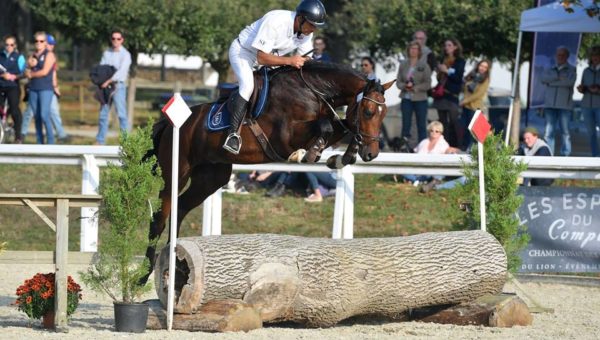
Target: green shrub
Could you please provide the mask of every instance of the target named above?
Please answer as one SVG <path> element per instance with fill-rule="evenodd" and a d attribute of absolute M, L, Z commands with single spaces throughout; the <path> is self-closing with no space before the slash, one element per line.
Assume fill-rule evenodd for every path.
<path fill-rule="evenodd" d="M 100 218 L 107 222 L 109 230 L 103 234 L 104 238 L 100 240 L 96 262 L 82 275 L 83 281 L 96 291 L 107 293 L 114 301 L 134 302 L 144 293 L 151 289 L 150 285 L 140 285 L 138 281 L 150 271 L 149 260 L 140 261 L 137 257 L 144 254 L 150 242 L 147 238 L 147 233 L 139 233 L 140 229 L 147 230 L 152 218 L 151 211 L 159 206 L 158 192 L 164 185 L 160 170 L 156 165 L 156 156 L 145 158 L 146 152 L 152 148 L 152 122 L 144 128 L 140 128 L 131 134 L 122 133 L 119 138 L 121 147 L 120 154 L 121 165 L 110 164 L 104 174 L 99 189 L 102 201 L 99 211 Z"/>
<path fill-rule="evenodd" d="M 505 249 L 508 259 L 508 269 L 512 272 L 516 271 L 520 264 L 519 252 L 528 244 L 530 238 L 526 231 L 526 226 L 519 226 L 519 221 L 516 214 L 523 201 L 522 195 L 517 195 L 519 175 L 527 168 L 525 163 L 513 161 L 513 147 L 504 145 L 501 135 L 490 135 L 486 140 L 484 146 L 484 166 L 486 206 L 486 230 L 495 237 Z M 480 204 L 478 170 L 478 152 L 476 145 L 472 151 L 471 157 L 474 161 L 469 164 L 464 164 L 463 173 L 467 180 L 466 185 L 457 187 L 450 196 L 458 203 L 466 203 L 467 211 L 452 210 L 451 215 L 454 229 L 459 230 L 480 228 Z"/>

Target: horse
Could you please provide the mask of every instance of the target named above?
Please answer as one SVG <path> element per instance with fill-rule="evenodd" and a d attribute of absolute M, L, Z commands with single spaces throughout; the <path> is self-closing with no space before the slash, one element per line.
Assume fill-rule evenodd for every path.
<path fill-rule="evenodd" d="M 320 150 L 337 142 L 347 135 L 353 136 L 343 157 L 337 156 L 328 160 L 328 167 L 337 168 L 355 162 L 357 152 L 364 161 L 372 161 L 379 153 L 379 130 L 387 111 L 384 94 L 394 81 L 382 85 L 379 81 L 369 80 L 361 74 L 346 66 L 331 63 L 307 62 L 302 68 L 280 67 L 269 71 L 269 89 L 267 102 L 262 113 L 255 121 L 245 119 L 240 132 L 243 143 L 240 153 L 236 155 L 225 151 L 222 146 L 227 134 L 225 130 L 221 132 L 209 132 L 206 127 L 208 113 L 213 103 L 199 104 L 191 108 L 192 113 L 180 129 L 179 170 L 179 186 L 177 234 L 181 223 L 187 214 L 229 181 L 233 164 L 254 164 L 285 160 L 299 149 L 317 149 L 317 155 L 309 161 L 314 161 Z M 154 213 L 149 232 L 150 241 L 158 239 L 163 231 L 170 211 L 172 144 L 173 129 L 168 120 L 163 117 L 154 124 L 152 137 L 154 148 L 151 152 L 156 155 L 158 164 L 161 168 L 165 185 L 159 195 L 162 200 L 161 209 Z M 155 245 L 150 245 L 145 253 L 151 265 L 146 281 L 153 269 L 155 261 Z M 333 109 L 348 105 L 345 119 L 341 119 Z M 253 123 L 263 130 L 261 147 L 260 137 L 251 131 Z M 255 81 L 260 82 L 260 78 L 255 71 Z M 266 147 L 263 139 L 267 139 Z"/>

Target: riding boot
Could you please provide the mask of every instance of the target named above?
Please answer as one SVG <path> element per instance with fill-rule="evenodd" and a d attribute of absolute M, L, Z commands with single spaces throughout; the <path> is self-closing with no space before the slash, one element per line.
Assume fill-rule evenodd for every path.
<path fill-rule="evenodd" d="M 238 132 L 241 124 L 243 120 L 247 109 L 248 103 L 244 98 L 243 99 L 237 91 L 229 101 L 227 105 L 231 116 L 231 124 L 229 129 L 227 138 L 224 143 L 223 148 L 228 151 L 234 154 L 239 154 L 241 148 L 242 142 L 241 137 Z"/>

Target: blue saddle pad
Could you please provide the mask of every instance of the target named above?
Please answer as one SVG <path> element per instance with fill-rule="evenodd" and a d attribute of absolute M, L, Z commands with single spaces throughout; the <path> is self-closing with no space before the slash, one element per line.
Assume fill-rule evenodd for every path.
<path fill-rule="evenodd" d="M 221 103 L 217 102 L 212 104 L 207 117 L 207 121 L 205 125 L 208 131 L 213 132 L 224 130 L 230 128 L 230 113 L 227 107 L 227 100 Z M 263 67 L 260 72 L 262 73 L 263 79 L 263 85 L 258 96 L 257 102 L 251 115 L 252 119 L 257 119 L 263 111 L 266 103 L 269 90 L 268 73 L 268 68 Z M 237 86 L 231 90 L 237 91 Z"/>

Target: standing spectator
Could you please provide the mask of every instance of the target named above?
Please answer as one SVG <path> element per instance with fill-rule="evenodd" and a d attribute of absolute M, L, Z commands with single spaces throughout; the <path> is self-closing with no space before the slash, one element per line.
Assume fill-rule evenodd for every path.
<path fill-rule="evenodd" d="M 12 118 L 15 135 L 15 143 L 22 143 L 21 128 L 22 115 L 19 107 L 20 95 L 20 87 L 18 82 L 19 78 L 23 73 L 26 65 L 25 59 L 18 51 L 15 36 L 11 35 L 4 36 L 4 48 L 0 55 L 0 93 L 6 97 L 8 101 L 8 111 Z"/>
<path fill-rule="evenodd" d="M 396 85 L 400 89 L 402 120 L 402 137 L 410 138 L 410 132 L 412 125 L 412 118 L 413 112 L 415 112 L 419 142 L 428 137 L 426 128 L 428 104 L 427 97 L 427 92 L 431 86 L 431 70 L 429 66 L 421 57 L 422 52 L 421 46 L 416 40 L 408 44 L 406 52 L 407 58 L 400 63 L 398 72 Z"/>
<path fill-rule="evenodd" d="M 54 94 L 52 98 L 52 102 L 50 110 L 50 117 L 56 133 L 58 142 L 67 142 L 71 139 L 69 137 L 65 132 L 62 123 L 60 113 L 58 100 L 61 94 L 58 84 L 58 79 L 57 75 L 58 67 L 58 61 L 54 64 L 53 81 L 53 88 Z M 47 41 L 48 45 L 47 47 L 49 51 L 53 52 L 56 44 L 56 40 L 51 34 L 47 34 Z"/>
<path fill-rule="evenodd" d="M 331 62 L 333 61 L 329 53 L 325 51 L 327 46 L 326 43 L 325 38 L 321 37 L 316 37 L 314 40 L 313 44 L 314 50 L 313 56 L 313 60 L 317 61 L 326 62 Z"/>
<path fill-rule="evenodd" d="M 546 120 L 544 139 L 545 139 L 553 153 L 555 149 L 555 133 L 559 123 L 562 134 L 561 156 L 569 156 L 571 152 L 571 144 L 569 128 L 569 122 L 572 114 L 573 104 L 572 98 L 574 85 L 576 80 L 576 68 L 568 63 L 570 52 L 566 47 L 562 46 L 557 48 L 555 58 L 557 64 L 549 68 L 544 71 L 541 77 L 541 83 L 545 85 L 544 106 L 544 113 Z"/>
<path fill-rule="evenodd" d="M 527 156 L 552 156 L 552 151 L 546 142 L 539 138 L 539 134 L 537 128 L 529 127 L 524 130 L 523 137 L 524 145 L 521 146 L 516 154 Z M 527 186 L 529 185 L 534 186 L 548 186 L 553 183 L 553 179 L 549 178 L 525 178 L 523 184 Z"/>
<path fill-rule="evenodd" d="M 432 71 L 436 69 L 437 61 L 434 52 L 426 45 L 427 41 L 427 36 L 424 30 L 417 30 L 413 35 L 413 41 L 417 41 L 421 47 L 421 60 L 427 63 Z"/>
<path fill-rule="evenodd" d="M 362 73 L 370 80 L 378 80 L 377 76 L 375 74 L 375 65 L 374 60 L 370 57 L 366 56 L 361 59 L 361 65 Z"/>
<path fill-rule="evenodd" d="M 463 99 L 459 104 L 462 108 L 462 131 L 466 131 L 469 123 L 473 117 L 476 110 L 484 110 L 484 100 L 486 97 L 490 82 L 490 70 L 491 62 L 485 59 L 480 61 L 477 65 L 465 78 L 465 85 L 463 91 L 464 95 Z M 465 133 L 463 141 L 463 145 L 460 146 L 462 150 L 467 150 L 473 141 L 473 139 L 470 133 Z"/>
<path fill-rule="evenodd" d="M 111 34 L 111 47 L 104 52 L 100 64 L 103 65 L 110 65 L 115 67 L 116 71 L 112 77 L 101 85 L 100 87 L 104 89 L 110 86 L 114 86 L 114 92 L 110 102 L 102 105 L 99 115 L 99 124 L 98 133 L 96 137 L 96 144 L 101 145 L 105 143 L 106 135 L 108 131 L 108 126 L 109 114 L 111 102 L 114 103 L 118 118 L 120 131 L 128 131 L 128 117 L 126 104 L 127 82 L 129 70 L 131 63 L 131 56 L 127 49 L 123 46 L 124 38 L 122 31 L 118 30 L 113 30 Z"/>
<path fill-rule="evenodd" d="M 459 120 L 460 113 L 459 102 L 459 97 L 462 87 L 465 64 L 462 53 L 462 46 L 458 40 L 451 38 L 444 41 L 444 57 L 441 63 L 437 67 L 437 76 L 438 82 L 444 84 L 444 93 L 443 97 L 434 99 L 433 107 L 437 108 L 439 119 L 444 126 L 445 137 L 450 145 L 460 147 L 462 144 L 462 140 L 464 133 L 461 128 Z"/>
<path fill-rule="evenodd" d="M 583 98 L 581 104 L 585 123 L 588 128 L 592 156 L 596 157 L 600 156 L 600 153 L 598 141 L 598 128 L 600 125 L 600 46 L 593 46 L 589 52 L 589 65 L 584 71 L 582 78 L 581 83 L 577 88 L 579 92 L 583 93 Z"/>
<path fill-rule="evenodd" d="M 54 144 L 54 137 L 52 123 L 50 117 L 50 109 L 53 93 L 54 95 L 53 82 L 54 65 L 56 62 L 55 54 L 47 49 L 47 36 L 45 32 L 36 32 L 34 36 L 35 40 L 35 51 L 32 59 L 27 62 L 31 64 L 31 69 L 25 71 L 26 77 L 30 79 L 29 86 L 29 103 L 34 114 L 37 142 L 39 144 Z M 44 129 L 45 127 L 46 139 L 44 139 Z"/>

